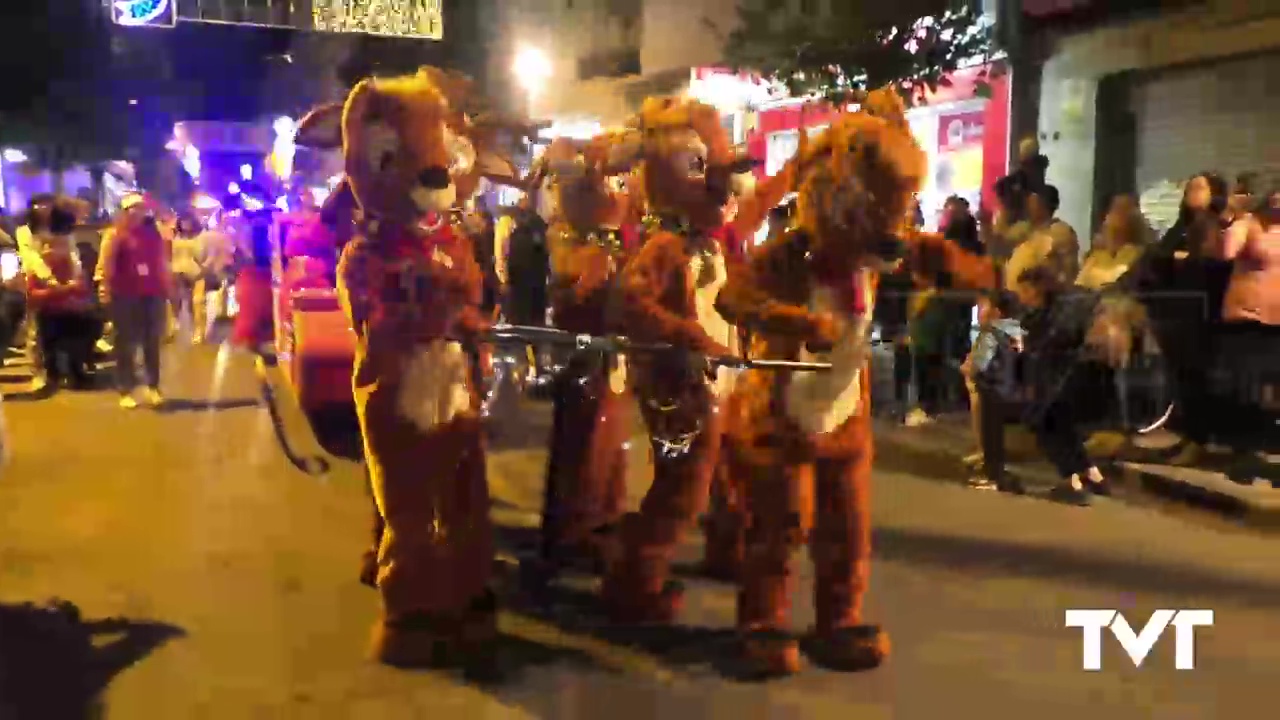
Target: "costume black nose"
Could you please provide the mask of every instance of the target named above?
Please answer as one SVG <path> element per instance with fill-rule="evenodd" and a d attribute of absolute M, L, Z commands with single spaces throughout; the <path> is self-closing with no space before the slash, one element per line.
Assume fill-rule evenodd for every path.
<path fill-rule="evenodd" d="M 431 166 L 421 171 L 418 177 L 418 181 L 421 186 L 429 190 L 442 190 L 449 187 L 451 180 L 448 168 L 443 166 Z"/>

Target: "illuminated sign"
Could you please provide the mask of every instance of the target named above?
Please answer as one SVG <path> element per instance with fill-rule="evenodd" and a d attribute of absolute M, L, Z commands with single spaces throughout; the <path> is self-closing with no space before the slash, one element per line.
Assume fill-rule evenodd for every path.
<path fill-rule="evenodd" d="M 443 0 L 312 0 L 312 24 L 316 32 L 358 33 L 373 35 L 440 40 L 443 36 Z"/>
<path fill-rule="evenodd" d="M 113 0 L 112 5 L 114 22 L 119 25 L 130 26 L 173 27 L 176 21 L 175 8 L 175 0 Z"/>

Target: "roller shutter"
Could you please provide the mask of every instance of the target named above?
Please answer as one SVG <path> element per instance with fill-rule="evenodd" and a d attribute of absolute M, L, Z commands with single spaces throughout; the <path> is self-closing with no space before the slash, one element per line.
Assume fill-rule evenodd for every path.
<path fill-rule="evenodd" d="M 1232 180 L 1242 172 L 1257 173 L 1259 193 L 1280 186 L 1280 74 L 1280 53 L 1217 62 L 1212 65 L 1175 69 L 1135 79 L 1130 97 L 1136 126 L 1136 183 L 1139 194 L 1171 181 L 1178 183 L 1198 171 L 1213 170 Z"/>

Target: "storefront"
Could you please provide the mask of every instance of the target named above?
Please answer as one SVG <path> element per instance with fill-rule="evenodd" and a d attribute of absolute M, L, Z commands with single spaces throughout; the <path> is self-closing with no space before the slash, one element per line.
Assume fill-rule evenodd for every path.
<path fill-rule="evenodd" d="M 914 134 L 929 158 L 930 173 L 919 196 L 928 227 L 935 227 L 945 199 L 952 195 L 965 196 L 975 208 L 980 204 L 990 207 L 995 201 L 992 189 L 996 180 L 1007 172 L 1009 151 L 1009 76 L 1005 74 L 989 81 L 991 93 L 981 98 L 977 91 L 983 67 L 975 66 L 951 74 L 949 87 L 940 87 L 921 104 L 908 112 L 908 119 Z M 748 123 L 752 128 L 746 133 L 745 140 L 751 153 L 765 160 L 759 174 L 766 176 L 776 173 L 797 151 L 801 128 L 812 135 L 826 127 L 835 111 L 828 104 L 785 99 L 759 105 Z"/>

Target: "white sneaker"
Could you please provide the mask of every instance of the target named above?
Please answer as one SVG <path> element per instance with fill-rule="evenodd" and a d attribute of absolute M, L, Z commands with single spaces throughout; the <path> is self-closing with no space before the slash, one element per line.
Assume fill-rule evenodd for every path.
<path fill-rule="evenodd" d="M 138 401 L 131 395 L 123 395 L 119 400 L 119 406 L 124 409 L 135 409 L 139 407 Z"/>
<path fill-rule="evenodd" d="M 934 419 L 921 409 L 915 408 L 908 412 L 904 419 L 903 424 L 907 427 L 920 427 L 932 422 Z"/>
<path fill-rule="evenodd" d="M 152 388 L 148 388 L 142 391 L 144 401 L 149 407 L 154 408 L 161 406 L 164 401 L 163 395 L 156 389 Z"/>

